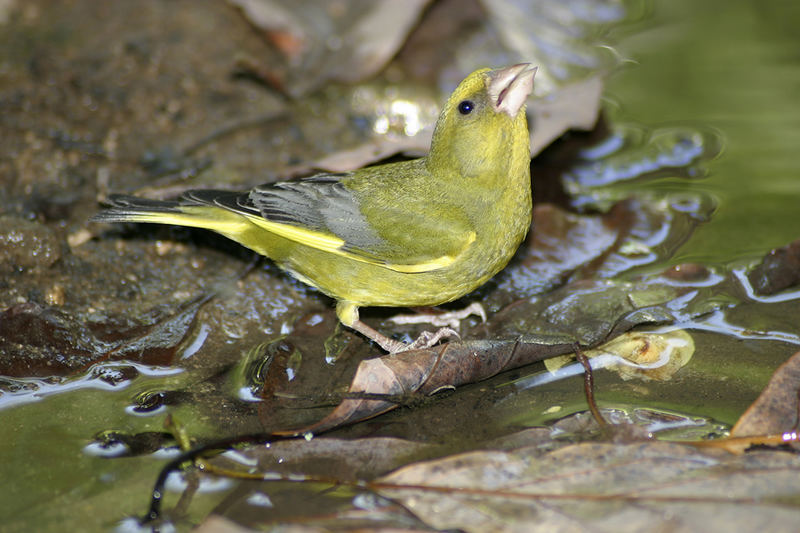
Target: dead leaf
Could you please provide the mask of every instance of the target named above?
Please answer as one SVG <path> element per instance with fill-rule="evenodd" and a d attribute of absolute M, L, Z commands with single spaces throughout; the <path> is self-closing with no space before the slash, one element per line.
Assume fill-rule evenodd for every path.
<path fill-rule="evenodd" d="M 531 134 L 531 155 L 535 156 L 566 131 L 573 129 L 588 131 L 594 127 L 598 119 L 603 86 L 603 79 L 599 76 L 594 76 L 587 79 L 578 81 L 562 87 L 557 91 L 530 103 L 530 113 L 532 121 Z"/>
<path fill-rule="evenodd" d="M 798 430 L 800 408 L 798 407 L 800 388 L 800 352 L 797 352 L 775 371 L 768 384 L 756 400 L 739 419 L 731 431 L 731 437 L 740 437 L 779 434 Z"/>
<path fill-rule="evenodd" d="M 570 345 L 559 344 L 547 345 L 524 344 L 514 340 L 498 341 L 478 340 L 446 344 L 429 349 L 408 351 L 364 361 L 359 365 L 348 392 L 354 399 L 346 399 L 332 412 L 322 420 L 305 428 L 283 432 L 287 434 L 318 433 L 339 426 L 372 417 L 392 409 L 411 398 L 413 394 L 432 394 L 443 388 L 453 388 L 463 384 L 487 378 L 506 368 L 512 368 L 569 350 Z M 364 395 L 384 396 L 390 399 L 365 399 Z"/>
<path fill-rule="evenodd" d="M 256 461 L 260 471 L 281 473 L 288 475 L 301 472 L 305 475 L 324 477 L 346 481 L 353 481 L 373 478 L 387 473 L 401 465 L 407 464 L 410 458 L 433 457 L 442 452 L 436 444 L 416 442 L 405 439 L 384 437 L 358 439 L 316 438 L 308 440 L 284 440 L 273 442 L 266 446 L 252 446 L 239 450 L 237 454 L 224 455 L 213 460 L 213 464 L 222 468 L 233 463 L 251 468 Z"/>
<path fill-rule="evenodd" d="M 730 456 L 722 452 L 700 452 L 688 446 L 651 441 L 628 445 L 589 443 L 568 446 L 542 456 L 536 450 L 518 449 L 513 452 L 479 451 L 411 465 L 381 479 L 381 494 L 401 503 L 432 527 L 438 529 L 459 529 L 469 532 L 498 531 L 596 531 L 603 532 L 668 530 L 694 532 L 713 530 L 750 531 L 793 531 L 797 524 L 796 498 L 800 488 L 800 457 L 787 453 L 761 452 L 742 457 Z"/>
<path fill-rule="evenodd" d="M 429 0 L 415 0 L 400 2 L 383 0 L 355 1 L 331 3 L 305 2 L 282 2 L 275 0 L 228 0 L 234 5 L 238 6 L 252 23 L 265 31 L 267 38 L 286 56 L 286 63 L 281 70 L 282 83 L 291 95 L 298 97 L 308 93 L 331 81 L 356 83 L 374 75 L 395 55 L 404 42 Z"/>
<path fill-rule="evenodd" d="M 595 349 L 584 352 L 590 360 L 592 368 L 605 368 L 616 372 L 624 380 L 635 379 L 667 381 L 681 368 L 687 364 L 694 352 L 694 340 L 685 330 L 673 330 L 665 333 L 635 332 L 627 332 Z M 552 373 L 573 362 L 574 358 L 571 354 L 545 360 L 545 367 Z"/>
<path fill-rule="evenodd" d="M 369 90 L 370 79 L 383 70 L 379 83 L 388 85 L 386 99 L 403 106 L 427 107 L 427 99 L 388 96 L 407 86 L 436 88 L 434 99 L 436 109 L 461 79 L 476 68 L 527 61 L 539 65 L 534 98 L 530 99 L 528 109 L 531 120 L 531 155 L 535 155 L 569 129 L 590 130 L 598 119 L 604 77 L 619 60 L 600 39 L 598 28 L 625 19 L 627 9 L 621 4 L 597 6 L 591 5 L 564 7 L 555 2 L 517 3 L 495 0 L 440 1 L 427 8 L 428 0 L 416 0 L 410 3 L 349 1 L 335 4 L 293 4 L 272 0 L 231 0 L 255 26 L 264 29 L 267 39 L 285 55 L 285 65 L 253 67 L 261 78 L 295 97 L 297 104 L 286 123 L 290 128 L 273 136 L 282 146 L 300 130 L 305 138 L 269 167 L 278 175 L 303 174 L 313 170 L 348 171 L 399 153 L 414 157 L 427 153 L 436 113 L 417 113 L 418 119 L 406 122 L 415 132 L 402 135 L 387 133 L 382 121 L 393 114 L 379 102 L 373 111 L 350 105 L 359 101 L 357 87 L 351 99 L 345 91 L 333 90 L 332 82 L 357 83 Z M 366 132 L 365 138 L 354 138 L 340 133 L 351 129 Z M 381 110 L 384 115 L 366 129 L 363 124 Z M 298 160 L 287 168 L 281 159 Z M 328 94 L 338 95 L 325 101 Z"/>
<path fill-rule="evenodd" d="M 638 309 L 631 304 L 631 292 L 635 290 L 626 284 L 614 286 L 609 282 L 581 282 L 566 287 L 543 298 L 513 304 L 490 319 L 486 327 L 497 332 L 491 339 L 447 343 L 430 349 L 408 351 L 362 361 L 349 387 L 350 399 L 344 400 L 333 412 L 317 423 L 285 434 L 316 433 L 377 415 L 409 400 L 413 394 L 432 394 L 438 391 L 486 379 L 501 372 L 572 351 L 575 342 L 593 346 L 638 324 L 671 320 L 667 307 L 652 306 Z M 669 302 L 669 296 L 675 294 L 672 289 L 661 294 Z M 386 399 L 365 397 L 386 395 Z"/>

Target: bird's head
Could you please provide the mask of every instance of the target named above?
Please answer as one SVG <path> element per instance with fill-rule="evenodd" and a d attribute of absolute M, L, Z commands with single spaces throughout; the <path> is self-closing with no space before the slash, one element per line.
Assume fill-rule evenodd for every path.
<path fill-rule="evenodd" d="M 507 172 L 514 164 L 518 165 L 522 153 L 529 154 L 529 139 L 525 109 L 525 103 L 533 88 L 533 81 L 537 68 L 527 63 L 523 63 L 502 69 L 480 69 L 467 76 L 452 93 L 444 107 L 437 122 L 427 162 L 432 170 L 448 168 L 465 179 Z"/>

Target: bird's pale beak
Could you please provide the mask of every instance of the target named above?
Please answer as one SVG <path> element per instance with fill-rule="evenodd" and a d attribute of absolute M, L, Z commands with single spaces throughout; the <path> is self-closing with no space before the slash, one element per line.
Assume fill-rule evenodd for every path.
<path fill-rule="evenodd" d="M 522 63 L 513 66 L 488 72 L 486 82 L 488 94 L 495 109 L 506 113 L 513 118 L 524 105 L 533 88 L 533 81 L 538 68 L 533 66 L 529 63 Z"/>

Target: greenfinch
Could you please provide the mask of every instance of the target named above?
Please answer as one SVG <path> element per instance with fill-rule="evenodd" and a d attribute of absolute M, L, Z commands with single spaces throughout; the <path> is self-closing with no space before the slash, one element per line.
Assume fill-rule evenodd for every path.
<path fill-rule="evenodd" d="M 190 189 L 176 201 L 159 201 L 123 195 L 110 195 L 108 208 L 91 217 L 95 222 L 134 222 L 172 224 L 213 230 L 265 256 L 294 277 L 337 300 L 336 313 L 342 323 L 368 337 L 390 353 L 431 345 L 454 332 L 445 327 L 407 344 L 381 334 L 359 319 L 359 306 L 413 307 L 433 306 L 452 301 L 479 287 L 506 266 L 529 230 L 531 219 L 530 149 L 525 104 L 532 90 L 536 68 L 524 63 L 501 69 L 479 69 L 466 77 L 449 97 L 436 123 L 428 156 L 417 159 L 368 167 L 345 173 L 322 173 L 303 179 L 258 186 L 247 192 Z"/>

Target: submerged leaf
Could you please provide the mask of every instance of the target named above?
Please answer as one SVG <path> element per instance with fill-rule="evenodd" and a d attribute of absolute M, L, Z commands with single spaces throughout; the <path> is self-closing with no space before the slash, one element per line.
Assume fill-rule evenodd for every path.
<path fill-rule="evenodd" d="M 606 368 L 619 374 L 621 378 L 626 380 L 635 378 L 664 381 L 669 380 L 677 371 L 688 363 L 694 353 L 694 343 L 692 337 L 685 330 L 675 330 L 663 333 L 628 332 L 595 349 L 586 351 L 585 355 L 591 359 L 592 368 Z M 570 354 L 545 360 L 545 365 L 551 373 L 572 362 L 573 358 Z"/>

